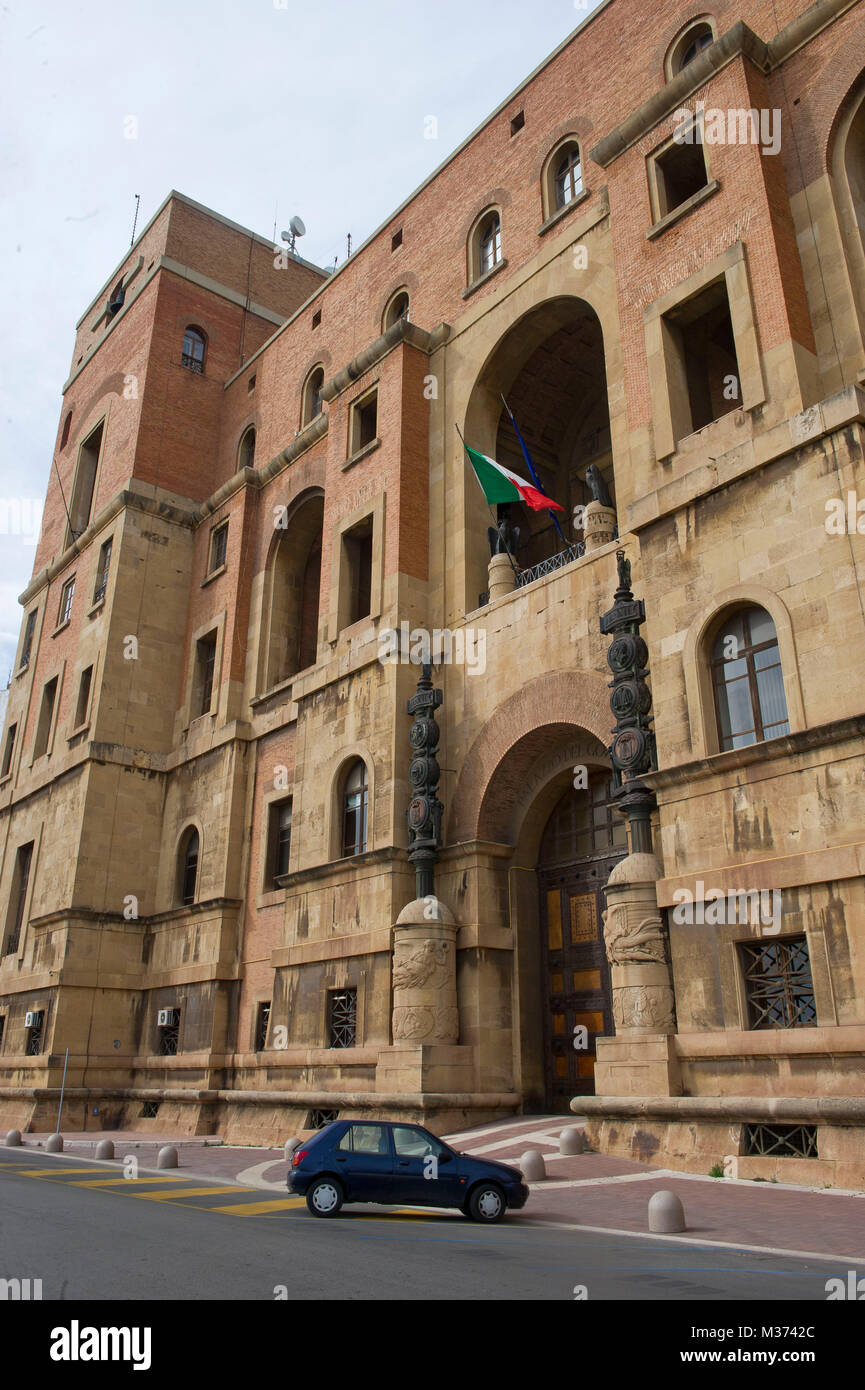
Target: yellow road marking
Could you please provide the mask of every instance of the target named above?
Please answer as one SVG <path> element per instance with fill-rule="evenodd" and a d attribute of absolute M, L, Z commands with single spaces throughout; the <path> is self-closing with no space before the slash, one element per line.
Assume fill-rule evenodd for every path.
<path fill-rule="evenodd" d="M 102 1168 L 56 1168 L 37 1170 L 27 1168 L 19 1170 L 21 1174 L 34 1177 L 70 1177 L 80 1174 L 92 1174 L 99 1173 L 108 1174 L 113 1170 Z"/>
<path fill-rule="evenodd" d="M 160 1201 L 194 1196 L 217 1195 L 239 1192 L 236 1184 L 231 1186 L 204 1186 L 174 1189 L 169 1189 L 164 1192 L 153 1192 L 131 1193 L 131 1195 L 139 1196 L 142 1200 Z"/>
<path fill-rule="evenodd" d="M 280 1199 L 250 1203 L 213 1207 L 206 1209 L 226 1214 L 245 1215 L 255 1215 L 282 1210 L 293 1209 L 305 1205 L 305 1198 L 297 1197 L 296 1198 Z"/>
<path fill-rule="evenodd" d="M 115 1185 L 124 1185 L 131 1188 L 137 1184 L 149 1184 L 181 1181 L 180 1177 L 148 1176 L 134 1178 L 114 1177 L 104 1177 L 100 1179 L 89 1179 L 81 1181 L 66 1182 L 66 1186 L 77 1186 L 89 1188 L 96 1188 Z"/>

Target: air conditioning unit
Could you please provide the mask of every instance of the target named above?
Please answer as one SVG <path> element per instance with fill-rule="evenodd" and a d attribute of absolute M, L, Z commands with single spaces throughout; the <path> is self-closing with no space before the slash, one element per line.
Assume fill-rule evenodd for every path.
<path fill-rule="evenodd" d="M 28 1011 L 25 1015 L 25 1027 L 30 1028 L 39 1026 L 41 1024 L 42 1016 L 42 1011 Z"/>
<path fill-rule="evenodd" d="M 178 1025 L 179 1021 L 179 1009 L 175 1008 L 165 1008 L 158 1011 L 157 1023 L 159 1027 L 173 1027 Z"/>

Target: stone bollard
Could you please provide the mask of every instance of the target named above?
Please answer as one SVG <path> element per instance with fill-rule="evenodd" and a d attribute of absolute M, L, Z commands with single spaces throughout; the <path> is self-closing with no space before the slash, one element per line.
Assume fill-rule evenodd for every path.
<path fill-rule="evenodd" d="M 491 602 L 515 590 L 516 580 L 513 561 L 507 553 L 501 553 L 491 557 L 488 568 L 488 582 L 489 600 Z"/>
<path fill-rule="evenodd" d="M 176 1146 L 168 1145 L 160 1148 L 157 1159 L 157 1169 L 178 1168 L 178 1152 Z"/>
<path fill-rule="evenodd" d="M 290 1162 L 293 1151 L 299 1147 L 302 1141 L 296 1137 L 289 1137 L 284 1144 L 284 1156 L 286 1162 Z"/>
<path fill-rule="evenodd" d="M 582 1131 L 574 1127 L 570 1127 L 563 1130 L 559 1137 L 559 1150 L 562 1155 L 572 1155 L 583 1154 L 585 1149 L 584 1136 Z"/>
<path fill-rule="evenodd" d="M 114 1143 L 110 1140 L 106 1139 L 97 1143 L 94 1157 L 99 1160 L 107 1160 L 114 1159 L 115 1155 Z"/>
<path fill-rule="evenodd" d="M 6 1146 L 10 1147 L 21 1146 L 22 1141 L 21 1132 L 16 1129 L 13 1129 L 7 1132 L 5 1142 Z"/>
<path fill-rule="evenodd" d="M 63 1141 L 62 1136 L 58 1133 L 54 1133 L 48 1139 L 45 1146 L 45 1151 L 49 1153 L 58 1153 L 63 1151 Z"/>
<path fill-rule="evenodd" d="M 671 1233 L 684 1231 L 686 1227 L 682 1202 L 676 1194 L 667 1190 L 663 1190 L 655 1193 L 650 1199 L 648 1205 L 648 1219 L 649 1231 L 657 1233 Z"/>
<path fill-rule="evenodd" d="M 522 1172 L 526 1182 L 540 1181 L 546 1177 L 545 1161 L 543 1155 L 537 1150 L 528 1150 L 522 1154 L 517 1165 Z"/>
<path fill-rule="evenodd" d="M 616 512 L 612 507 L 608 507 L 597 501 L 592 501 L 586 505 L 584 530 L 585 548 L 587 553 L 608 543 L 613 540 L 616 526 L 617 516 Z"/>

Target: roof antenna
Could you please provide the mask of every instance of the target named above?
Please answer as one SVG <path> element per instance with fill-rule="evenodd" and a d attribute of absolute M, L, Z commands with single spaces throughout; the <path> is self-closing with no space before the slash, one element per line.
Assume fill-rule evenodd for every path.
<path fill-rule="evenodd" d="M 347 233 L 347 258 L 350 258 L 352 251 L 352 238 L 351 233 Z"/>
<path fill-rule="evenodd" d="M 140 194 L 135 194 L 136 202 L 136 206 L 131 239 L 130 246 L 134 244 L 140 201 Z"/>
<path fill-rule="evenodd" d="M 296 252 L 295 247 L 297 237 L 303 237 L 306 233 L 306 228 L 302 219 L 297 214 L 290 219 L 289 226 L 289 230 L 284 230 L 281 234 L 281 239 L 288 245 L 290 254 L 295 258 L 300 259 Z"/>

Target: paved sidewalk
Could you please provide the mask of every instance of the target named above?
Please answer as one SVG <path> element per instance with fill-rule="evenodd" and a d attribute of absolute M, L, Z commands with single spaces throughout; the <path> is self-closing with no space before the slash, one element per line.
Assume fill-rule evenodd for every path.
<path fill-rule="evenodd" d="M 545 1155 L 547 1178 L 531 1185 L 531 1198 L 523 1212 L 506 1219 L 625 1232 L 647 1232 L 647 1204 L 657 1190 L 673 1190 L 683 1201 L 686 1224 L 685 1239 L 701 1244 L 707 1242 L 816 1255 L 865 1264 L 865 1193 L 848 1193 L 680 1173 L 594 1152 L 565 1158 L 557 1152 L 560 1130 L 580 1121 L 560 1116 L 522 1117 L 481 1126 L 446 1138 L 462 1151 L 514 1164 L 528 1148 Z M 115 1163 L 128 1154 L 136 1156 L 142 1169 L 155 1168 L 159 1148 L 170 1142 L 178 1148 L 179 1168 L 189 1177 L 213 1178 L 275 1193 L 284 1193 L 287 1168 L 282 1149 L 228 1146 L 213 1138 L 142 1135 L 138 1130 L 64 1135 L 64 1154 L 92 1160 L 97 1141 L 108 1138 L 115 1142 Z M 44 1148 L 48 1135 L 25 1134 L 25 1148 Z"/>

